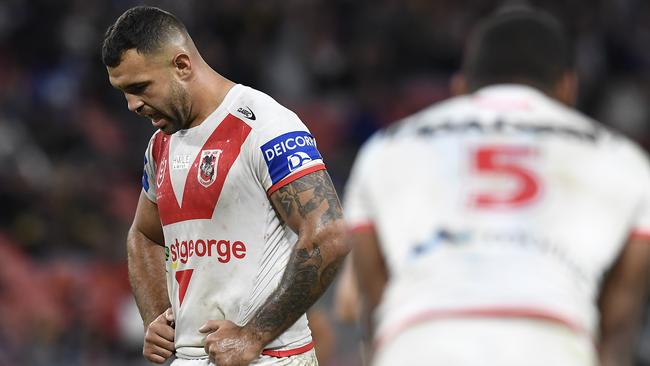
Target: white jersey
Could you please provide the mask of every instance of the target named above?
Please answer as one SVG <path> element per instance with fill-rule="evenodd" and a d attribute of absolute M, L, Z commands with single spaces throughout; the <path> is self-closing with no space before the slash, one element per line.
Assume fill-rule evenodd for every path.
<path fill-rule="evenodd" d="M 168 291 L 175 317 L 175 339 L 176 355 L 181 358 L 207 358 L 204 348 L 205 335 L 197 331 L 208 319 L 225 319 L 244 325 L 278 285 L 298 236 L 281 221 L 270 204 L 269 197 L 274 191 L 300 177 L 325 168 L 313 137 L 297 116 L 265 94 L 241 85 L 236 85 L 229 92 L 219 107 L 198 126 L 168 136 L 159 131 L 154 134 L 146 151 L 143 189 L 147 197 L 157 204 L 165 240 Z M 296 323 L 270 344 L 262 354 L 279 357 L 305 352 L 314 347 L 304 314 Z"/>
<path fill-rule="evenodd" d="M 650 235 L 650 167 L 641 149 L 625 138 L 611 132 L 596 122 L 529 87 L 516 85 L 497 85 L 432 106 L 375 135 L 361 150 L 347 187 L 345 205 L 346 218 L 353 229 L 374 227 L 387 265 L 389 280 L 381 303 L 375 315 L 380 341 L 415 323 L 444 317 L 529 317 L 559 322 L 586 336 L 595 336 L 598 319 L 596 301 L 602 276 L 615 261 L 629 235 Z"/>

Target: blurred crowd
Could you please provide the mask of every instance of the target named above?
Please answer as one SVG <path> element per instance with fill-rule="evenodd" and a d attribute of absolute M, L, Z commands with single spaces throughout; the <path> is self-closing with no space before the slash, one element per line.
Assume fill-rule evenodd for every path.
<path fill-rule="evenodd" d="M 0 320 L 0 365 L 140 365 L 141 325 L 130 296 L 125 265 L 125 235 L 132 218 L 139 193 L 143 151 L 153 130 L 148 121 L 131 114 L 122 95 L 110 87 L 99 53 L 104 30 L 126 9 L 142 2 L 129 0 L 0 0 Z M 295 111 L 314 133 L 337 188 L 342 192 L 352 160 L 359 145 L 374 131 L 429 104 L 449 96 L 448 80 L 459 68 L 464 40 L 475 21 L 498 7 L 504 1 L 438 0 L 271 0 L 171 1 L 147 1 L 172 12 L 184 21 L 207 62 L 228 79 L 260 89 Z M 650 147 L 650 2 L 643 0 L 542 0 L 530 2 L 560 17 L 574 42 L 580 79 L 579 109 Z M 358 365 L 351 328 L 331 319 L 339 339 L 328 365 Z M 650 330 L 640 348 L 639 365 L 650 365 Z M 331 309 L 331 295 L 322 300 L 321 309 Z"/>

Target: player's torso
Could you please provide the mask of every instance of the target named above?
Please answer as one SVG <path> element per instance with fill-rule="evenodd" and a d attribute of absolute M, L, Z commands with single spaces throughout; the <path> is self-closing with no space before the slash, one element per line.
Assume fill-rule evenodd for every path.
<path fill-rule="evenodd" d="M 377 207 L 376 224 L 394 284 L 387 292 L 388 307 L 409 313 L 433 305 L 442 314 L 446 311 L 509 312 L 538 312 L 542 316 L 557 317 L 575 327 L 590 327 L 596 314 L 591 306 L 602 273 L 612 263 L 627 235 L 635 203 L 633 191 L 625 192 L 628 177 L 615 173 L 625 170 L 607 131 L 549 102 L 546 98 L 514 90 L 464 98 L 442 108 L 435 108 L 415 116 L 419 120 L 400 127 L 376 149 L 383 167 L 372 180 L 381 181 L 370 194 Z M 399 304 L 401 298 L 424 291 L 421 303 Z"/>
<path fill-rule="evenodd" d="M 181 312 L 186 299 L 190 304 L 198 303 L 190 296 L 206 296 L 199 288 L 205 286 L 232 290 L 249 287 L 236 282 L 250 280 L 247 274 L 252 268 L 263 242 L 265 208 L 258 204 L 266 201 L 263 189 L 255 184 L 255 177 L 248 171 L 241 151 L 251 127 L 232 116 L 226 118 L 210 133 L 199 134 L 192 130 L 186 135 L 177 134 L 164 138 L 157 178 L 157 201 L 165 238 L 168 268 L 171 279 L 170 293 Z M 224 297 L 236 299 L 241 298 L 241 294 L 231 294 Z M 214 304 L 208 299 L 204 299 L 207 303 Z M 212 284 L 204 283 L 207 279 Z"/>
<path fill-rule="evenodd" d="M 157 152 L 156 197 L 165 240 L 168 291 L 176 319 L 176 349 L 182 357 L 204 357 L 202 342 L 204 337 L 197 330 L 209 319 L 227 319 L 239 324 L 245 323 L 276 286 L 285 267 L 296 236 L 281 223 L 271 205 L 251 158 L 254 149 L 260 149 L 253 137 L 255 129 L 231 108 L 224 108 L 197 127 L 168 136 L 160 136 L 159 145 L 153 145 Z M 300 339 L 310 336 L 305 322 L 303 318 L 294 334 Z M 286 339 L 278 341 L 276 346 L 287 344 Z"/>

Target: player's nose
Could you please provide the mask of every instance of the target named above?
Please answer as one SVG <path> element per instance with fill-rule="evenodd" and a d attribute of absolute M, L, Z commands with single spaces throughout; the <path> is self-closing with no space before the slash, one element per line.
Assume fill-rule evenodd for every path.
<path fill-rule="evenodd" d="M 127 106 L 130 111 L 139 114 L 142 110 L 143 105 L 144 107 L 144 102 L 139 98 L 135 95 L 125 94 L 125 95 L 127 102 Z"/>

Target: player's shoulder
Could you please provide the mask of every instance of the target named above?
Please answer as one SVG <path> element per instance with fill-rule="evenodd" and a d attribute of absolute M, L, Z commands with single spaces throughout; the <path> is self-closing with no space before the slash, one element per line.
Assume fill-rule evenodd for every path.
<path fill-rule="evenodd" d="M 645 159 L 646 154 L 642 147 L 635 141 L 614 128 L 603 123 L 585 114 L 579 110 L 561 103 L 555 100 L 549 100 L 553 105 L 554 118 L 568 125 L 572 124 L 592 129 L 595 142 L 599 145 L 601 149 L 614 153 L 620 153 L 624 155 L 632 155 L 640 159 Z"/>
<path fill-rule="evenodd" d="M 392 152 L 405 153 L 405 148 L 407 149 L 414 140 L 418 138 L 419 133 L 419 129 L 428 124 L 433 120 L 438 120 L 445 109 L 452 105 L 453 101 L 448 100 L 434 104 L 404 118 L 397 120 L 386 127 L 380 129 L 373 133 L 361 146 L 357 154 L 357 165 L 370 166 L 381 165 L 386 156 Z"/>
<path fill-rule="evenodd" d="M 590 127 L 593 132 L 594 142 L 600 151 L 616 163 L 612 165 L 612 169 L 616 169 L 625 170 L 633 173 L 647 170 L 650 167 L 647 152 L 635 141 L 614 128 L 603 123 L 588 116 L 577 109 L 567 106 L 557 101 L 552 100 L 556 112 L 559 113 L 559 118 L 568 124 L 580 125 L 586 127 Z"/>
<path fill-rule="evenodd" d="M 244 85 L 239 84 L 234 87 L 238 89 L 236 95 L 232 103 L 228 107 L 230 113 L 249 125 L 253 131 L 260 132 L 267 130 L 281 130 L 302 127 L 302 124 L 299 118 L 295 113 L 278 102 L 266 93 Z"/>
<path fill-rule="evenodd" d="M 608 147 L 611 152 L 617 159 L 616 167 L 620 169 L 626 169 L 631 172 L 646 174 L 650 173 L 650 160 L 647 152 L 641 145 L 629 138 L 615 131 L 610 129 L 611 136 L 611 140 Z"/>
<path fill-rule="evenodd" d="M 274 183 L 285 177 L 286 169 L 293 171 L 306 164 L 316 164 L 323 161 L 317 149 L 316 141 L 307 128 L 296 114 L 276 101 L 267 94 L 249 87 L 238 85 L 238 93 L 229 107 L 229 113 L 251 126 L 251 134 L 242 148 L 256 156 L 261 153 L 266 163 Z"/>
<path fill-rule="evenodd" d="M 576 108 L 565 104 L 553 98 L 544 95 L 538 114 L 542 118 L 554 121 L 556 123 L 575 126 L 593 130 L 597 134 L 601 134 L 605 137 L 617 139 L 622 136 L 615 131 L 609 128 L 605 125 L 591 117 L 585 114 Z"/>
<path fill-rule="evenodd" d="M 147 151 L 153 158 L 153 162 L 158 162 L 161 151 L 164 143 L 167 137 L 167 135 L 160 130 L 156 130 L 151 136 L 147 147 Z"/>
<path fill-rule="evenodd" d="M 617 130 L 587 115 L 575 108 L 566 105 L 552 98 L 548 98 L 546 102 L 547 110 L 543 117 L 556 121 L 564 126 L 580 128 L 580 131 L 586 132 L 583 136 L 589 137 L 586 140 L 592 143 L 601 153 L 606 155 L 609 161 L 613 161 L 617 162 L 612 169 L 623 169 L 632 171 L 649 164 L 646 151 L 635 141 Z"/>
<path fill-rule="evenodd" d="M 375 143 L 381 143 L 380 141 L 388 142 L 394 140 L 399 140 L 417 135 L 424 127 L 447 121 L 449 116 L 453 116 L 458 115 L 458 111 L 467 110 L 466 106 L 469 100 L 469 96 L 457 96 L 445 100 L 434 103 L 420 110 L 415 113 L 391 123 L 389 126 L 379 131 L 375 137 Z"/>
<path fill-rule="evenodd" d="M 157 130 L 153 132 L 149 140 L 149 145 L 150 145 L 154 144 L 157 140 L 161 139 L 162 135 L 164 135 L 164 133 L 159 129 L 157 129 Z"/>

